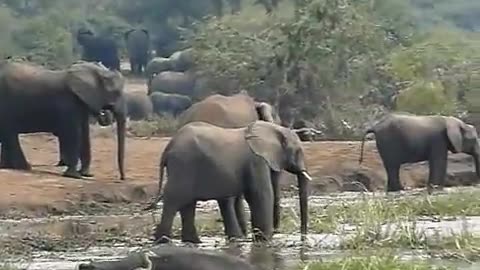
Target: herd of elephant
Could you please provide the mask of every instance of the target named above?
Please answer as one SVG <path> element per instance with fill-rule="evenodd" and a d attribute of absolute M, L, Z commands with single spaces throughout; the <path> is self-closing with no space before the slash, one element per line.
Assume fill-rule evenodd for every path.
<path fill-rule="evenodd" d="M 307 233 L 309 183 L 312 179 L 308 172 L 301 141 L 295 129 L 283 126 L 275 108 L 266 102 L 257 101 L 245 91 L 229 96 L 215 94 L 191 105 L 178 115 L 179 128 L 169 141 L 160 158 L 159 191 L 155 199 L 145 210 L 154 209 L 159 201 L 163 200 L 163 209 L 160 223 L 156 226 L 154 234 L 155 242 L 161 244 L 171 241 L 173 218 L 179 211 L 182 223 L 181 238 L 183 242 L 201 243 L 195 227 L 195 209 L 197 201 L 217 200 L 223 221 L 225 234 L 228 238 L 244 238 L 248 232 L 243 202 L 246 201 L 250 209 L 251 232 L 254 241 L 269 241 L 280 224 L 280 195 L 279 180 L 286 172 L 297 176 L 300 211 L 300 231 L 303 239 Z M 1 145 L 0 168 L 27 170 L 31 168 L 23 153 L 18 136 L 23 133 L 48 132 L 58 137 L 60 150 L 59 165 L 67 167 L 62 175 L 73 178 L 90 177 L 91 147 L 89 127 L 89 117 L 94 116 L 101 125 L 107 125 L 112 121 L 108 117 L 112 114 L 117 124 L 118 162 L 120 177 L 124 181 L 125 131 L 127 112 L 127 94 L 124 90 L 125 79 L 119 71 L 96 62 L 79 61 L 62 70 L 50 70 L 32 63 L 5 61 L 0 66 L 0 141 Z M 454 153 L 463 152 L 473 156 L 478 177 L 480 148 L 475 128 L 457 118 L 449 116 L 419 116 L 407 114 L 390 114 L 364 133 L 375 133 L 377 148 L 387 173 L 387 192 L 403 189 L 399 177 L 399 169 L 401 164 L 427 160 L 430 166 L 428 186 L 435 184 L 443 185 L 446 173 L 448 150 Z M 144 261 L 151 264 L 155 256 L 146 256 Z M 165 168 L 168 179 L 163 187 Z M 174 254 L 169 257 L 171 261 L 178 261 Z"/>

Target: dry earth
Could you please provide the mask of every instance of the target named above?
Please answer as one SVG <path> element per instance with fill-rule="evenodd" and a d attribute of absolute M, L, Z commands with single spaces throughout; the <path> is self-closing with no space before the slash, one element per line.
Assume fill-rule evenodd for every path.
<path fill-rule="evenodd" d="M 82 207 L 90 203 L 146 203 L 157 192 L 159 155 L 170 138 L 129 138 L 127 142 L 126 181 L 119 181 L 116 163 L 116 145 L 114 137 L 104 130 L 94 135 L 92 170 L 94 178 L 86 180 L 78 180 L 60 177 L 63 168 L 54 166 L 58 160 L 57 139 L 47 134 L 23 135 L 21 141 L 24 150 L 33 167 L 32 171 L 0 170 L 0 180 L 2 184 L 0 191 L 0 213 L 4 214 L 13 210 L 35 216 L 66 213 Z M 303 144 L 306 152 L 308 166 L 314 179 L 312 186 L 312 192 L 335 192 L 349 190 L 362 190 L 363 186 L 369 190 L 383 190 L 386 177 L 380 160 L 373 142 L 366 143 L 364 163 L 360 166 L 358 162 L 360 143 L 356 142 L 308 142 Z M 476 181 L 469 156 L 459 155 L 450 155 L 448 185 L 470 184 Z M 406 165 L 400 176 L 407 187 L 422 187 L 428 172 L 424 164 Z M 282 182 L 283 190 L 291 190 L 295 183 L 294 177 L 285 177 Z"/>

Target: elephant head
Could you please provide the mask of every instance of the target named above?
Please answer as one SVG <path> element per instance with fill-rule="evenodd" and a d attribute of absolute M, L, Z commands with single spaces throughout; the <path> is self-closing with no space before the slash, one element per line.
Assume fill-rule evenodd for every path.
<path fill-rule="evenodd" d="M 94 33 L 90 30 L 86 29 L 79 29 L 77 33 L 76 38 L 79 44 L 83 45 L 87 42 L 85 41 L 91 38 L 94 37 Z"/>
<path fill-rule="evenodd" d="M 79 62 L 72 65 L 66 72 L 66 76 L 65 80 L 67 86 L 81 101 L 85 103 L 91 113 L 102 120 L 102 110 L 109 110 L 113 112 L 117 125 L 118 155 L 118 164 L 122 181 L 125 177 L 124 172 L 125 130 L 126 114 L 125 110 L 123 89 L 124 85 L 124 79 L 119 71 L 112 71 L 100 64 L 85 62 Z"/>
<path fill-rule="evenodd" d="M 273 107 L 269 104 L 265 102 L 255 102 L 255 108 L 257 112 L 259 120 L 275 123 L 279 125 L 281 124 L 281 121 L 277 114 L 274 111 Z"/>
<path fill-rule="evenodd" d="M 480 176 L 480 159 L 479 161 L 480 153 L 480 146 L 478 142 L 478 135 L 476 130 L 474 126 L 465 123 L 459 119 L 455 117 L 445 117 L 447 135 L 449 142 L 449 150 L 454 153 L 458 153 L 462 152 L 470 155 L 474 158 L 476 173 L 479 178 Z"/>
<path fill-rule="evenodd" d="M 308 190 L 308 181 L 312 180 L 307 171 L 304 155 L 299 138 L 294 132 L 289 129 L 273 123 L 261 121 L 257 121 L 248 125 L 245 135 L 246 141 L 252 152 L 263 159 L 267 163 L 271 170 L 278 172 L 285 170 L 297 176 L 298 183 L 301 217 L 301 232 L 304 236 L 307 232 L 308 212 L 307 196 Z"/>

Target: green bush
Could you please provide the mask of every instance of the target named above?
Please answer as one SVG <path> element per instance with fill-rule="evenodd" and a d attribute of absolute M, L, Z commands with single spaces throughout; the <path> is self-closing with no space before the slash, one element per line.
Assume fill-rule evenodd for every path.
<path fill-rule="evenodd" d="M 418 114 L 435 114 L 439 113 L 444 114 L 450 114 L 454 113 L 455 109 L 454 97 L 447 96 L 441 82 L 437 81 L 419 81 L 407 89 L 403 90 L 399 95 L 397 99 L 397 106 L 398 110 Z"/>

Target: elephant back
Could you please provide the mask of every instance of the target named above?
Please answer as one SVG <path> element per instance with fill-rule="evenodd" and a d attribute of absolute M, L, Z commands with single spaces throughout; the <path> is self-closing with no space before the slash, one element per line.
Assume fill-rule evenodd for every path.
<path fill-rule="evenodd" d="M 254 99 L 246 95 L 240 94 L 230 96 L 226 96 L 218 94 L 210 96 L 203 100 L 194 104 L 180 116 L 179 127 L 191 122 L 198 121 L 205 122 L 226 128 L 238 128 L 247 126 L 250 123 L 259 119 L 255 107 Z"/>
<path fill-rule="evenodd" d="M 150 92 L 160 92 L 185 95 L 190 97 L 193 96 L 195 87 L 195 77 L 193 73 L 189 72 L 182 72 L 166 71 L 158 74 L 152 79 L 150 87 Z"/>

